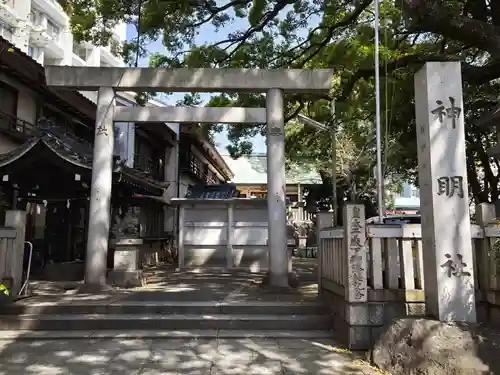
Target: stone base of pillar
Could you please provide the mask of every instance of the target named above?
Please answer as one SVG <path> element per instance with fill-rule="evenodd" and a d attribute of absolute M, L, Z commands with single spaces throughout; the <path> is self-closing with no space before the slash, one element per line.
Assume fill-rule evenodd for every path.
<path fill-rule="evenodd" d="M 111 270 L 108 275 L 108 283 L 114 286 L 125 288 L 130 288 L 143 286 L 143 282 L 144 278 L 142 270 Z"/>
<path fill-rule="evenodd" d="M 288 275 L 288 287 L 278 287 L 270 285 L 270 274 L 271 273 L 267 272 L 262 281 L 262 286 L 268 290 L 277 291 L 277 292 L 289 290 L 295 288 L 297 288 L 299 284 L 299 279 L 296 273 L 291 271 Z"/>
<path fill-rule="evenodd" d="M 113 240 L 113 244 L 115 248 L 114 255 L 114 268 L 108 274 L 108 283 L 115 286 L 127 288 L 135 287 L 143 285 L 143 271 L 139 267 L 139 261 L 140 247 L 142 244 L 142 240 L 130 238 L 128 239 Z"/>
<path fill-rule="evenodd" d="M 262 282 L 262 286 L 278 291 L 298 287 L 299 282 L 297 274 L 293 270 L 293 251 L 294 247 L 289 246 L 287 249 L 287 260 L 288 282 L 288 286 L 285 287 L 273 286 L 270 283 L 270 271 L 268 271 L 264 277 Z"/>
<path fill-rule="evenodd" d="M 113 289 L 110 285 L 90 284 L 83 284 L 76 289 L 78 295 L 79 294 L 95 294 L 108 293 L 112 291 Z"/>

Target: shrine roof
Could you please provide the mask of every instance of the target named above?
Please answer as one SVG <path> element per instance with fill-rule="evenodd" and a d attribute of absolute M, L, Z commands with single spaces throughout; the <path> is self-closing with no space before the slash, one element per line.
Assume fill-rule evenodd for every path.
<path fill-rule="evenodd" d="M 251 155 L 244 155 L 237 159 L 233 159 L 230 155 L 221 155 L 226 162 L 230 169 L 234 172 L 234 176 L 231 180 L 232 183 L 239 185 L 252 185 L 254 184 L 267 185 L 267 156 L 263 154 L 255 154 Z M 287 166 L 286 175 L 286 183 L 290 185 L 302 184 L 303 185 L 313 185 L 322 183 L 321 177 L 313 167 L 305 163 L 301 165 L 295 163 Z"/>
<path fill-rule="evenodd" d="M 85 174 L 91 174 L 93 157 L 93 153 L 92 144 L 75 136 L 74 134 L 54 127 L 50 128 L 42 122 L 39 126 L 40 134 L 30 139 L 19 147 L 7 153 L 0 155 L 0 170 L 4 169 L 16 170 L 17 162 L 22 160 L 28 164 L 32 161 L 45 156 L 49 158 L 54 157 L 76 168 L 74 173 L 88 172 Z M 149 194 L 159 196 L 163 196 L 163 189 L 157 182 L 144 173 L 135 169 L 127 167 L 118 163 L 114 169 L 114 174 L 124 178 L 118 178 L 118 182 L 128 184 L 140 190 Z"/>
<path fill-rule="evenodd" d="M 218 184 L 216 185 L 198 185 L 189 187 L 185 198 L 192 199 L 229 199 L 238 197 L 238 190 L 234 184 Z"/>

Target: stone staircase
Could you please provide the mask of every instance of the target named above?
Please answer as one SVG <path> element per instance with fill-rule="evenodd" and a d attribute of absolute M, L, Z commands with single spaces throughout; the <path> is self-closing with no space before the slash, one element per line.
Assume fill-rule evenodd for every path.
<path fill-rule="evenodd" d="M 96 335 L 100 337 L 129 336 L 173 337 L 177 336 L 218 337 L 222 336 L 237 337 L 260 336 L 274 338 L 284 337 L 297 338 L 332 337 L 333 321 L 327 309 L 318 301 L 295 301 L 291 302 L 277 301 L 266 302 L 262 301 L 229 302 L 179 301 L 126 301 L 120 300 L 111 303 L 101 302 L 43 302 L 21 303 L 0 306 L 0 334 L 19 336 L 27 335 L 31 337 L 49 335 L 53 337 L 66 336 L 74 337 Z"/>
<path fill-rule="evenodd" d="M 330 312 L 317 297 L 317 285 L 314 281 L 314 265 L 307 261 L 297 264 L 299 276 L 303 281 L 298 288 L 281 292 L 271 291 L 262 286 L 263 274 L 251 274 L 243 272 L 227 272 L 219 270 L 188 271 L 176 272 L 166 268 L 149 271 L 149 284 L 144 287 L 129 290 L 115 289 L 97 294 L 80 293 L 78 285 L 54 284 L 39 282 L 34 289 L 34 296 L 11 304 L 0 304 L 0 335 L 31 338 L 42 337 L 133 337 L 232 337 L 236 338 L 254 336 L 274 338 L 286 337 L 293 338 L 332 338 L 333 318 Z"/>

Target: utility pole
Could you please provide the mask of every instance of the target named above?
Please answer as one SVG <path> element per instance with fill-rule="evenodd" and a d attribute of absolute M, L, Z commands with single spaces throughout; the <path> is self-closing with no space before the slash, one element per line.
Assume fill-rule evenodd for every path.
<path fill-rule="evenodd" d="M 330 102 L 330 111 L 332 115 L 332 126 L 328 128 L 328 126 L 299 113 L 297 116 L 301 122 L 314 128 L 321 131 L 328 132 L 331 138 L 331 157 L 332 191 L 332 210 L 333 226 L 335 226 L 337 222 L 337 209 L 338 211 L 336 188 L 337 188 L 336 179 L 336 128 L 335 105 L 335 101 Z"/>
<path fill-rule="evenodd" d="M 337 193 L 336 158 L 336 119 L 335 104 L 335 100 L 332 100 L 330 104 L 330 110 L 332 117 L 332 125 L 330 130 L 331 138 L 331 159 L 332 187 L 332 209 L 333 221 L 332 221 L 334 228 L 337 224 L 338 208 Z"/>
<path fill-rule="evenodd" d="M 375 88 L 376 110 L 376 161 L 377 190 L 378 200 L 379 222 L 382 223 L 384 214 L 384 198 L 383 187 L 384 181 L 382 165 L 381 126 L 380 101 L 380 82 L 379 59 L 379 30 L 380 26 L 379 17 L 379 0 L 375 0 L 374 4 L 375 22 L 374 33 L 375 31 Z"/>

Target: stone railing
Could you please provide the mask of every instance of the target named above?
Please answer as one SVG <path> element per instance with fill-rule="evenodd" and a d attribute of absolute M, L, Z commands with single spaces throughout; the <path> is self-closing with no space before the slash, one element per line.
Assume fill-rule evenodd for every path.
<path fill-rule="evenodd" d="M 381 327 L 396 317 L 425 315 L 425 301 L 423 257 L 422 232 L 420 224 L 398 225 L 365 225 L 363 220 L 360 237 L 352 236 L 352 228 L 333 228 L 328 226 L 331 222 L 331 215 L 318 214 L 319 274 L 320 295 L 335 314 L 335 328 L 352 349 L 367 349 L 378 336 Z M 480 208 L 476 214 L 481 225 L 471 225 L 471 238 L 473 249 L 474 264 L 458 263 L 451 260 L 438 265 L 453 276 L 466 275 L 468 269 L 472 267 L 474 278 L 477 320 L 500 322 L 500 227 L 493 223 L 492 207 L 487 205 Z M 361 250 L 358 255 L 352 254 L 354 242 Z M 346 246 L 347 237 L 351 247 Z"/>

